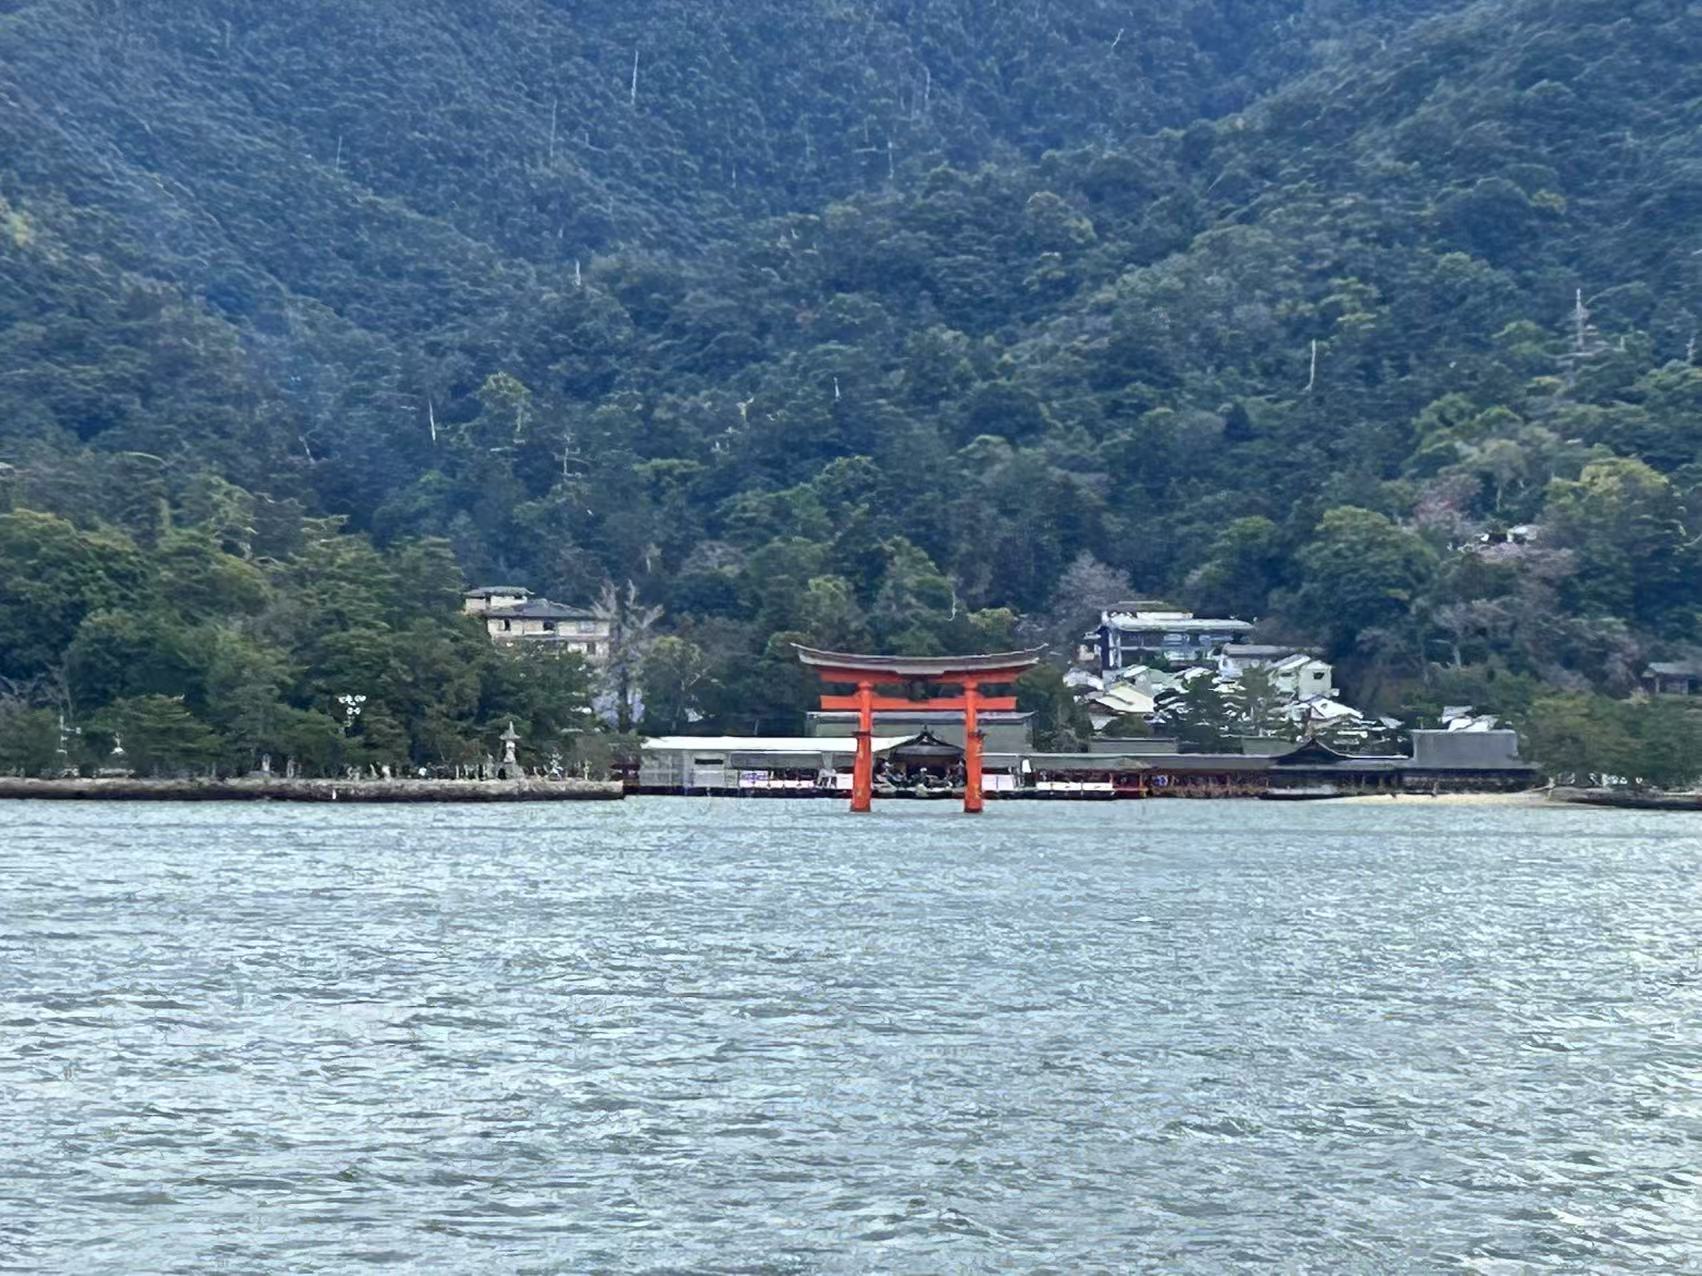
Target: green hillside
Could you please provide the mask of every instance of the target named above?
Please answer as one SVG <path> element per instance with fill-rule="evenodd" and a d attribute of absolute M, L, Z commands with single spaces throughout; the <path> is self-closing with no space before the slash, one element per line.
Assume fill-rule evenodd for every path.
<path fill-rule="evenodd" d="M 88 714 L 141 688 L 78 686 L 72 650 L 115 616 L 242 637 L 281 661 L 275 700 L 293 712 L 326 712 L 331 659 L 285 622 L 326 535 L 402 558 L 443 537 L 467 578 L 508 577 L 569 600 L 630 579 L 692 673 L 652 678 L 728 728 L 784 725 L 806 690 L 785 662 L 786 639 L 926 650 L 1068 634 L 1107 580 L 1262 619 L 1267 632 L 1327 645 L 1362 703 L 1409 714 L 1452 700 L 1523 716 L 1558 693 L 1626 693 L 1649 658 L 1688 653 L 1702 602 L 1693 509 L 1702 483 L 1700 21 L 1685 4 L 1483 0 L 1478 3 L 824 3 L 177 4 L 14 2 L 0 6 L 0 455 L 0 496 L 21 520 L 0 541 L 0 674 Z M 46 534 L 36 511 L 138 564 L 67 604 L 49 642 L 25 618 L 40 596 L 18 584 Z M 197 536 L 262 579 L 252 602 L 185 607 L 171 592 L 164 547 Z M 512 711 L 493 682 L 431 736 L 420 705 L 395 711 L 421 761 Z M 463 633 L 429 590 L 382 622 L 400 652 L 415 621 Z M 204 666 L 147 684 L 212 719 Z M 1463 553 L 1485 533 L 1538 525 L 1532 544 Z"/>

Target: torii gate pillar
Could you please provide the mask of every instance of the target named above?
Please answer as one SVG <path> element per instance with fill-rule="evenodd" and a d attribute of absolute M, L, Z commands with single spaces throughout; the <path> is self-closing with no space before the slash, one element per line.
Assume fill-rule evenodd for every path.
<path fill-rule="evenodd" d="M 867 681 L 859 682 L 857 695 L 859 716 L 857 733 L 851 808 L 853 812 L 866 813 L 872 811 L 873 781 L 873 716 L 874 684 Z"/>
<path fill-rule="evenodd" d="M 1010 683 L 1040 662 L 1041 650 L 971 656 L 932 658 L 885 657 L 821 651 L 797 646 L 801 662 L 815 670 L 825 682 L 855 686 L 855 695 L 822 695 L 823 710 L 854 711 L 857 715 L 856 745 L 851 806 L 853 813 L 872 810 L 874 716 L 876 711 L 955 710 L 963 713 L 965 729 L 965 765 L 964 812 L 979 813 L 984 809 L 983 775 L 983 739 L 978 718 L 982 711 L 1014 711 L 1018 705 L 1014 697 L 989 697 L 982 693 L 983 685 Z M 962 692 L 958 697 L 918 700 L 877 696 L 876 687 L 881 684 L 958 686 Z"/>
<path fill-rule="evenodd" d="M 978 721 L 980 703 L 979 682 L 971 680 L 963 683 L 963 693 L 965 732 L 965 780 L 964 813 L 978 814 L 983 811 L 982 764 L 983 740 Z"/>

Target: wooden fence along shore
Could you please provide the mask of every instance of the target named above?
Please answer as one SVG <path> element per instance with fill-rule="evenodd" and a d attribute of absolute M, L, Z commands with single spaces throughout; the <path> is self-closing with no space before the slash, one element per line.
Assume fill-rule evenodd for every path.
<path fill-rule="evenodd" d="M 473 780 L 322 780 L 271 778 L 157 780 L 124 778 L 37 780 L 0 777 L 0 799 L 175 801 L 240 801 L 390 803 L 469 803 L 621 800 L 626 794 L 620 782 L 573 779 Z"/>

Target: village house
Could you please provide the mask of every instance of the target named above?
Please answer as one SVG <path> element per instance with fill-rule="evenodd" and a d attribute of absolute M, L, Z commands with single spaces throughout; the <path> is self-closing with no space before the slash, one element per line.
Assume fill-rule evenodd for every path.
<path fill-rule="evenodd" d="M 1123 718 L 1145 718 L 1156 710 L 1156 701 L 1153 695 L 1130 684 L 1120 682 L 1102 690 L 1088 693 L 1083 699 L 1094 732 L 1102 731 L 1113 722 Z"/>
<path fill-rule="evenodd" d="M 516 586 L 487 586 L 465 592 L 464 612 L 481 617 L 492 640 L 497 643 L 538 645 L 583 655 L 589 664 L 600 665 L 609 659 L 612 631 L 609 621 L 591 610 L 569 606 L 534 597 L 529 589 Z"/>
<path fill-rule="evenodd" d="M 1153 657 L 1161 657 L 1171 664 L 1201 664 L 1211 662 L 1217 649 L 1242 639 L 1254 629 L 1251 623 L 1236 619 L 1197 618 L 1193 613 L 1159 601 L 1138 600 L 1116 603 L 1102 612 L 1099 628 L 1090 635 L 1102 672 L 1148 663 Z"/>
<path fill-rule="evenodd" d="M 1656 696 L 1691 696 L 1702 695 L 1702 661 L 1653 662 L 1644 672 L 1642 680 L 1646 690 Z"/>
<path fill-rule="evenodd" d="M 1239 680 L 1246 670 L 1256 668 L 1266 670 L 1274 689 L 1294 699 L 1312 697 L 1334 698 L 1337 693 L 1333 680 L 1333 666 L 1311 652 L 1291 646 L 1242 644 L 1231 644 L 1222 647 L 1217 659 L 1219 676 L 1227 680 Z"/>

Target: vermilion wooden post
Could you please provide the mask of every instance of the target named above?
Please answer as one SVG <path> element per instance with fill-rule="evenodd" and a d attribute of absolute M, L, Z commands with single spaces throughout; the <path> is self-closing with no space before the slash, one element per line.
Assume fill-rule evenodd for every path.
<path fill-rule="evenodd" d="M 851 808 L 852 812 L 870 812 L 872 807 L 873 771 L 873 682 L 863 681 L 858 683 L 857 701 L 859 715 Z"/>
<path fill-rule="evenodd" d="M 817 671 L 824 683 L 855 686 L 854 696 L 822 694 L 822 712 L 858 714 L 851 810 L 858 813 L 872 810 L 874 711 L 913 712 L 921 708 L 937 713 L 962 711 L 965 716 L 965 811 L 972 813 L 983 811 L 983 741 L 979 726 L 979 712 L 1017 712 L 1019 703 L 1015 696 L 982 696 L 981 686 L 1012 683 L 1040 661 L 1042 649 L 969 656 L 933 657 L 895 657 L 834 652 L 796 646 L 802 664 Z M 918 686 L 962 686 L 961 697 L 925 699 L 914 694 Z M 884 684 L 905 684 L 913 693 L 903 698 L 875 695 L 875 687 Z"/>
<path fill-rule="evenodd" d="M 978 725 L 979 683 L 973 680 L 964 680 L 963 685 L 963 706 L 965 729 L 965 782 L 964 813 L 981 813 L 984 808 L 982 785 L 982 740 Z"/>

